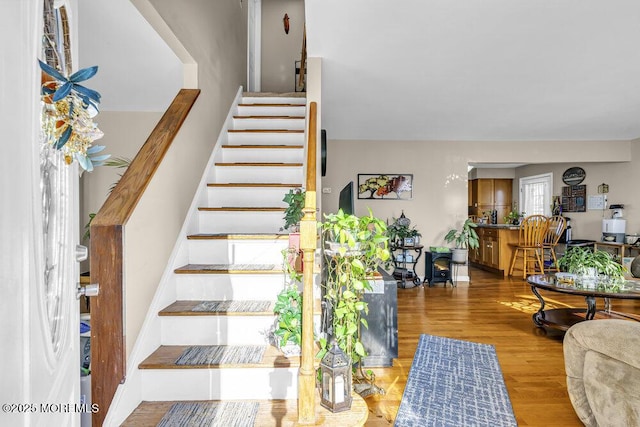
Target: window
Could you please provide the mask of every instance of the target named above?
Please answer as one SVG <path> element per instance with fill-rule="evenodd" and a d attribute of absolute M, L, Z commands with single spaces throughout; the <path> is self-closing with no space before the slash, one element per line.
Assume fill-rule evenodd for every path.
<path fill-rule="evenodd" d="M 520 196 L 520 211 L 524 212 L 526 216 L 539 214 L 542 215 L 551 216 L 551 195 L 553 180 L 553 173 L 545 174 L 520 178 L 519 182 Z"/>

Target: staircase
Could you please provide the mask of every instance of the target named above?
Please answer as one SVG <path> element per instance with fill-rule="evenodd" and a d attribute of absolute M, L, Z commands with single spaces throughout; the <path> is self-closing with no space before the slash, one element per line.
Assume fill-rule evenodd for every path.
<path fill-rule="evenodd" d="M 288 246 L 288 236 L 280 231 L 285 204 L 281 200 L 289 189 L 303 186 L 304 138 L 306 99 L 302 97 L 243 97 L 236 106 L 227 135 L 223 135 L 198 196 L 198 206 L 187 220 L 188 233 L 179 246 L 164 295 L 169 295 L 172 302 L 164 306 L 149 323 L 159 325 L 156 332 L 142 334 L 159 338 L 160 345 L 143 359 L 134 375 L 139 377 L 139 395 L 142 401 L 124 421 L 123 426 L 154 426 L 161 422 L 168 422 L 169 412 L 183 414 L 170 420 L 181 425 L 190 425 L 189 414 L 222 424 L 233 422 L 233 415 L 239 413 L 248 420 L 252 415 L 258 425 L 281 425 L 282 420 L 296 414 L 298 357 L 286 357 L 267 341 L 267 333 L 274 322 L 273 303 L 284 282 L 281 250 Z M 208 358 L 207 354 L 223 354 L 222 359 Z M 247 406 L 255 410 L 254 415 L 245 414 Z M 125 394 L 119 400 L 128 400 Z"/>

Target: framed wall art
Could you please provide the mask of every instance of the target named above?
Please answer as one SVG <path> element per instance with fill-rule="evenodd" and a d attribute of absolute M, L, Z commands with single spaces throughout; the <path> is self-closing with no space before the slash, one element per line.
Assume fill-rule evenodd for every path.
<path fill-rule="evenodd" d="M 413 187 L 413 174 L 358 174 L 358 199 L 398 200 L 411 200 Z"/>

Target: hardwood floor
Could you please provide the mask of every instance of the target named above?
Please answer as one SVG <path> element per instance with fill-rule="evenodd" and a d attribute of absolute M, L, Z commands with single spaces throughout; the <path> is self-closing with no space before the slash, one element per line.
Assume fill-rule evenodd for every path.
<path fill-rule="evenodd" d="M 561 331 L 536 329 L 531 316 L 540 306 L 527 283 L 520 278 L 503 278 L 481 270 L 471 269 L 471 284 L 462 283 L 456 288 L 436 283 L 433 287 L 398 289 L 399 356 L 392 368 L 375 368 L 376 384 L 386 390 L 386 394 L 366 398 L 370 413 L 366 426 L 381 426 L 392 425 L 397 412 L 420 334 L 429 334 L 495 345 L 518 426 L 582 426 L 571 405 L 566 388 Z M 586 307 L 583 298 L 547 292 L 543 294 L 548 307 Z M 640 302 L 614 300 L 612 309 L 640 315 Z M 604 306 L 599 298 L 598 307 Z"/>

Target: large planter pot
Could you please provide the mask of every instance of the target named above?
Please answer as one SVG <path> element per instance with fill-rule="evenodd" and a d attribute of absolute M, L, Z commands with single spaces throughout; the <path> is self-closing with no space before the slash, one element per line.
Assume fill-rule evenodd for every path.
<path fill-rule="evenodd" d="M 452 249 L 452 262 L 456 263 L 460 263 L 462 264 L 466 263 L 468 255 L 468 249 L 464 248 L 456 248 Z"/>
<path fill-rule="evenodd" d="M 595 288 L 598 280 L 598 276 L 597 272 L 595 268 L 588 268 L 579 275 L 578 280 L 581 285 L 586 288 Z"/>
<path fill-rule="evenodd" d="M 293 357 L 301 355 L 301 346 L 297 344 L 288 343 L 281 347 L 281 338 L 276 336 L 276 345 L 279 350 L 287 357 Z"/>

